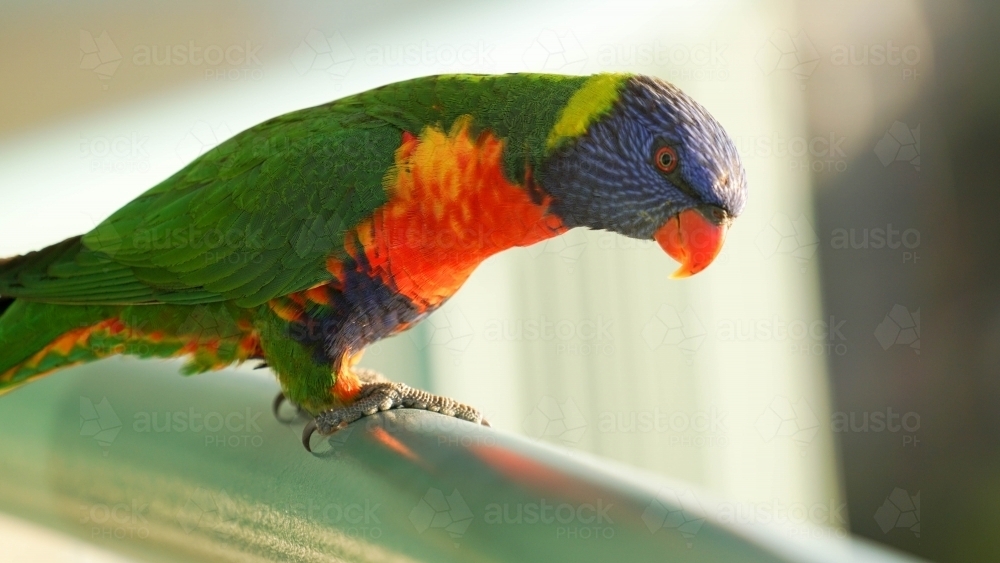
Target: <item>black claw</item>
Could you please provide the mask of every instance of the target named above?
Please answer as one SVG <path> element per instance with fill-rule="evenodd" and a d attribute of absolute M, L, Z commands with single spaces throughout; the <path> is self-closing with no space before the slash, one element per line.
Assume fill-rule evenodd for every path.
<path fill-rule="evenodd" d="M 286 398 L 283 392 L 278 392 L 273 401 L 272 406 L 272 411 L 275 418 L 279 420 L 283 420 L 278 416 L 281 405 L 285 402 Z"/>
<path fill-rule="evenodd" d="M 288 400 L 282 392 L 279 392 L 276 396 L 272 404 L 272 411 L 275 419 L 279 422 L 285 424 L 290 424 L 295 421 L 296 417 L 289 419 L 282 418 L 280 415 L 280 407 Z"/>
<path fill-rule="evenodd" d="M 310 420 L 305 426 L 303 430 L 302 439 L 302 443 L 305 448 L 308 452 L 312 453 L 310 442 L 312 435 L 317 431 L 317 426 L 315 420 Z"/>
<path fill-rule="evenodd" d="M 261 369 L 268 368 L 269 366 L 266 361 L 262 361 L 259 365 L 256 366 L 252 369 L 258 370 L 256 369 Z"/>

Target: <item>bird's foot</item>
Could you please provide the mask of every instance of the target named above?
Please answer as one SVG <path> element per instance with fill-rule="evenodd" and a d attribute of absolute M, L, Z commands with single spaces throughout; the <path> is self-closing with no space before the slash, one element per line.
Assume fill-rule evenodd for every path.
<path fill-rule="evenodd" d="M 279 423 L 286 424 L 293 424 L 298 420 L 307 419 L 310 417 L 309 413 L 301 407 L 287 399 L 283 392 L 279 391 L 272 403 L 272 411 L 275 418 Z M 281 414 L 282 406 L 286 403 L 295 409 L 295 413 L 290 416 Z"/>
<path fill-rule="evenodd" d="M 479 410 L 449 398 L 432 394 L 401 383 L 385 381 L 376 381 L 363 384 L 355 402 L 348 406 L 327 411 L 320 414 L 306 425 L 303 432 L 302 441 L 306 449 L 311 452 L 310 441 L 312 434 L 329 435 L 361 418 L 382 411 L 401 408 L 411 408 L 431 411 L 490 427 Z"/>

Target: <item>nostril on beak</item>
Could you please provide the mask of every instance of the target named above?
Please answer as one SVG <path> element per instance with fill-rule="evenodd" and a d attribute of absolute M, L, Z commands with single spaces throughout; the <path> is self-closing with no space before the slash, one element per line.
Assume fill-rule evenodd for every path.
<path fill-rule="evenodd" d="M 726 222 L 730 219 L 729 215 L 723 208 L 713 205 L 708 205 L 701 209 L 703 215 L 705 215 L 708 219 L 716 224 L 722 224 Z"/>

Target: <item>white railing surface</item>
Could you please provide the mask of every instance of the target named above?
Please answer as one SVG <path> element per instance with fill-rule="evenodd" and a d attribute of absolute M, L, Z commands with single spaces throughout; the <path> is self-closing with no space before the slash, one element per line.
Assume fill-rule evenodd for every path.
<path fill-rule="evenodd" d="M 482 561 L 899 562 L 913 559 L 820 528 L 795 536 L 769 526 L 732 523 L 705 509 L 708 497 L 690 487 L 507 433 L 420 411 L 393 411 L 354 424 L 318 445 L 316 455 L 305 452 L 298 439 L 303 423 L 281 424 L 268 411 L 276 388 L 263 374 L 227 372 L 189 378 L 177 377 L 175 364 L 121 361 L 95 363 L 39 381 L 0 399 L 0 509 L 141 561 Z"/>

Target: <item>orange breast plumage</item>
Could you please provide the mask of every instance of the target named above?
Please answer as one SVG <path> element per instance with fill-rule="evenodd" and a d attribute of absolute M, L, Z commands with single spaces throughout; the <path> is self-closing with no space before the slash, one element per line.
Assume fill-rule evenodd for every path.
<path fill-rule="evenodd" d="M 406 134 L 395 156 L 395 165 L 386 175 L 385 183 L 390 195 L 390 200 L 354 229 L 370 266 L 390 287 L 408 298 L 422 310 L 433 308 L 455 293 L 479 264 L 493 254 L 515 246 L 526 246 L 556 235 L 565 230 L 558 218 L 548 212 L 548 200 L 542 197 L 533 198 L 527 186 L 515 184 L 503 172 L 504 141 L 485 130 L 474 137 L 471 133 L 471 118 L 458 119 L 448 132 L 428 127 L 417 136 Z"/>

